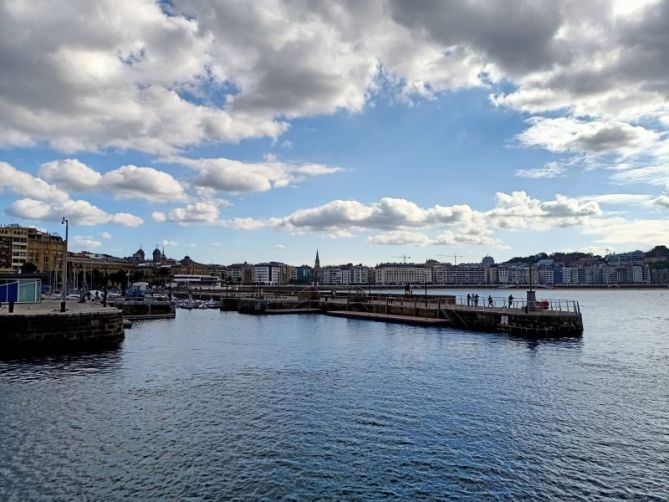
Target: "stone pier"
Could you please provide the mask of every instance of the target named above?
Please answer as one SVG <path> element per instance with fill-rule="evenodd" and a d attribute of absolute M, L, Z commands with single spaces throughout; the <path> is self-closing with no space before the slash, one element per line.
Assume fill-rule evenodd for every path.
<path fill-rule="evenodd" d="M 122 312 L 116 308 L 99 306 L 91 303 L 81 304 L 74 302 L 68 302 L 66 312 L 60 313 L 60 301 L 45 301 L 38 304 L 18 304 L 14 306 L 14 313 L 9 313 L 7 304 L 3 304 L 0 310 L 0 355 L 13 352 L 27 352 L 82 350 L 113 346 L 121 342 L 124 338 L 123 319 Z"/>

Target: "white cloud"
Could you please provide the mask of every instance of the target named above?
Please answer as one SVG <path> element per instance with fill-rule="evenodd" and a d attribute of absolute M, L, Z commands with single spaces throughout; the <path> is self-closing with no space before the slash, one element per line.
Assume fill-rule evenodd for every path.
<path fill-rule="evenodd" d="M 83 250 L 93 250 L 102 246 L 102 243 L 98 240 L 91 236 L 87 236 L 75 235 L 73 238 L 74 249 Z"/>
<path fill-rule="evenodd" d="M 112 238 L 112 235 L 108 232 L 102 232 L 100 235 L 102 238 L 107 240 Z"/>
<path fill-rule="evenodd" d="M 313 177 L 338 173 L 345 169 L 317 164 L 295 164 L 278 161 L 275 157 L 270 157 L 267 161 L 255 163 L 249 163 L 223 158 L 195 159 L 180 158 L 178 161 L 196 170 L 198 174 L 190 181 L 193 185 L 225 192 L 259 192 L 284 187 L 301 182 Z"/>
<path fill-rule="evenodd" d="M 638 219 L 606 218 L 608 219 L 587 222 L 583 230 L 586 235 L 592 235 L 597 237 L 597 241 L 604 244 L 633 246 L 637 247 L 642 246 L 654 246 L 660 243 L 669 242 L 669 220 L 665 219 Z"/>
<path fill-rule="evenodd" d="M 6 143 L 18 145 L 44 140 L 54 147 L 67 151 L 108 147 L 163 152 L 205 141 L 235 141 L 252 136 L 276 136 L 287 126 L 269 117 L 225 110 L 225 104 L 195 104 L 184 99 L 183 94 L 190 89 L 196 91 L 205 86 L 211 62 L 212 35 L 200 32 L 198 21 L 177 15 L 168 15 L 152 0 L 140 0 L 132 5 L 103 0 L 94 4 L 84 1 L 73 1 L 60 4 L 55 12 L 52 4 L 32 4 L 29 9 L 19 3 L 4 4 L 0 18 L 0 50 L 3 54 L 3 84 L 0 88 L 0 114 L 6 134 L 3 138 Z"/>
<path fill-rule="evenodd" d="M 642 167 L 634 167 L 616 172 L 612 175 L 612 180 L 622 184 L 634 184 L 643 183 L 662 187 L 666 190 L 669 190 L 669 164 L 661 164 Z"/>
<path fill-rule="evenodd" d="M 97 187 L 102 178 L 101 174 L 83 163 L 76 159 L 65 159 L 42 164 L 39 171 L 41 177 L 69 191 L 82 192 L 93 190 Z"/>
<path fill-rule="evenodd" d="M 34 177 L 28 173 L 19 170 L 5 162 L 0 162 L 0 190 L 7 188 L 19 196 L 27 197 L 33 199 L 47 201 L 64 201 L 68 199 L 67 193 L 48 183 L 42 179 Z"/>
<path fill-rule="evenodd" d="M 533 179 L 548 179 L 563 176 L 566 171 L 566 166 L 556 162 L 549 162 L 540 168 L 528 169 L 522 169 L 516 170 L 514 174 L 517 177 Z"/>
<path fill-rule="evenodd" d="M 597 204 L 620 205 L 629 205 L 644 204 L 652 199 L 652 195 L 640 194 L 612 193 L 610 194 L 586 195 L 578 198 L 582 200 L 589 200 L 599 203 Z"/>
<path fill-rule="evenodd" d="M 275 244 L 273 247 L 273 249 L 278 250 L 280 251 L 285 249 L 286 247 L 285 245 L 281 244 Z"/>
<path fill-rule="evenodd" d="M 152 213 L 152 217 L 155 221 L 160 222 L 168 221 L 175 222 L 179 224 L 200 223 L 215 223 L 218 219 L 220 213 L 218 204 L 209 202 L 195 202 L 195 203 L 173 209 L 167 213 L 157 211 Z"/>
<path fill-rule="evenodd" d="M 661 195 L 651 201 L 655 204 L 655 205 L 667 208 L 669 208 L 669 196 L 665 195 Z"/>
<path fill-rule="evenodd" d="M 46 202 L 28 198 L 24 198 L 14 202 L 5 210 L 7 214 L 18 218 L 30 220 L 60 221 L 62 217 L 67 217 L 71 225 L 82 225 L 86 226 L 113 223 L 126 226 L 137 226 L 143 223 L 142 218 L 126 213 L 120 213 L 110 214 L 84 200 L 68 200 L 61 203 L 50 204 Z"/>
<path fill-rule="evenodd" d="M 426 235 L 420 232 L 404 231 L 391 231 L 375 235 L 368 238 L 369 243 L 384 245 L 406 245 L 425 246 L 431 244 L 432 240 Z"/>
<path fill-rule="evenodd" d="M 597 216 L 601 215 L 602 211 L 597 202 L 592 200 L 572 198 L 557 194 L 554 200 L 543 201 L 533 198 L 523 191 L 515 191 L 510 194 L 496 193 L 496 205 L 494 209 L 486 212 L 486 216 L 498 227 L 511 229 L 532 228 L 536 230 L 545 230 L 558 226 L 578 226 L 584 217 Z"/>
<path fill-rule="evenodd" d="M 143 219 L 130 213 L 120 212 L 112 215 L 110 222 L 124 226 L 135 227 L 139 226 L 143 224 Z"/>
<path fill-rule="evenodd" d="M 540 118 L 536 117 L 530 120 L 531 127 L 518 136 L 520 142 L 529 146 L 538 146 L 553 152 L 570 152 L 590 154 L 604 154 L 613 153 L 623 155 L 637 154 L 658 146 L 661 135 L 655 131 L 617 121 L 588 121 L 565 117 L 551 118 Z"/>
<path fill-rule="evenodd" d="M 430 2 L 419 7 L 401 0 L 311 4 L 291 1 L 254 2 L 177 0 L 168 4 L 142 0 L 129 4 L 107 0 L 92 2 L 75 0 L 54 6 L 47 2 L 25 5 L 20 2 L 5 3 L 0 14 L 0 52 L 4 63 L 0 99 L 0 140 L 4 145 L 28 146 L 42 141 L 66 151 L 118 148 L 169 154 L 193 145 L 266 136 L 275 138 L 288 128 L 287 120 L 341 111 L 358 112 L 380 93 L 410 102 L 418 97 L 430 99 L 440 92 L 467 87 L 491 87 L 494 103 L 535 114 L 550 112 L 566 113 L 571 124 L 542 124 L 553 136 L 544 140 L 534 131 L 525 138 L 532 144 L 560 151 L 614 152 L 628 155 L 653 138 L 653 132 L 639 127 L 642 118 L 665 118 L 669 113 L 666 55 L 666 31 L 669 9 L 665 2 L 524 2 Z M 493 87 L 501 81 L 512 83 L 509 93 Z"/>
<path fill-rule="evenodd" d="M 149 167 L 140 167 L 132 165 L 126 165 L 102 174 L 76 159 L 49 162 L 42 165 L 39 172 L 42 177 L 64 190 L 76 192 L 106 192 L 120 198 L 136 198 L 160 202 L 185 200 L 186 196 L 183 186 L 173 177 L 168 173 Z"/>
<path fill-rule="evenodd" d="M 149 167 L 139 167 L 132 165 L 127 165 L 103 174 L 101 182 L 101 186 L 117 196 L 124 198 L 144 198 L 151 201 L 177 201 L 187 199 L 184 190 L 180 183 L 169 174 Z"/>
<path fill-rule="evenodd" d="M 263 220 L 246 217 L 247 218 L 240 218 L 238 217 L 227 220 L 223 222 L 226 227 L 239 230 L 255 230 L 269 226 L 271 223 L 267 220 Z"/>

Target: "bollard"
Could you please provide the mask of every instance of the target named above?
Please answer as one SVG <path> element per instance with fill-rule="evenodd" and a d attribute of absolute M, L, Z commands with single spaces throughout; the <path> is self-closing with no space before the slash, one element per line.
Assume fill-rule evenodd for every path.
<path fill-rule="evenodd" d="M 13 313 L 14 309 L 14 303 L 13 301 L 9 301 L 8 306 L 8 311 L 9 313 Z"/>
<path fill-rule="evenodd" d="M 63 313 L 66 311 L 66 302 L 64 301 L 63 300 L 60 304 L 60 312 Z"/>

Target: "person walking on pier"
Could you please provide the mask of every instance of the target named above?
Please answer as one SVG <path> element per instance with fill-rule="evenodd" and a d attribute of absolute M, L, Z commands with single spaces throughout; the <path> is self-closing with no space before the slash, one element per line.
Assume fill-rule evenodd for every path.
<path fill-rule="evenodd" d="M 493 306 L 493 299 L 491 295 L 489 295 L 488 300 L 488 307 L 492 308 Z"/>
<path fill-rule="evenodd" d="M 512 308 L 513 304 L 513 301 L 514 297 L 510 294 L 508 298 L 509 305 L 507 306 L 510 308 Z"/>

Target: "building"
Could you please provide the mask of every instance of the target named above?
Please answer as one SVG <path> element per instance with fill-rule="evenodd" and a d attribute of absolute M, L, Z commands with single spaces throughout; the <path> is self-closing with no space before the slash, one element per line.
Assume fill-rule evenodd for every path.
<path fill-rule="evenodd" d="M 288 284 L 292 284 L 296 282 L 297 278 L 297 271 L 296 267 L 284 264 L 280 268 L 280 284 L 284 285 Z"/>
<path fill-rule="evenodd" d="M 309 284 L 313 282 L 313 278 L 312 267 L 307 265 L 303 265 L 296 268 L 296 283 L 301 284 Z"/>
<path fill-rule="evenodd" d="M 41 232 L 32 228 L 28 228 L 27 255 L 27 261 L 34 264 L 38 272 L 49 273 L 59 272 L 62 270 L 63 258 L 65 250 L 65 241 L 59 236 Z"/>
<path fill-rule="evenodd" d="M 253 284 L 255 277 L 255 270 L 253 265 L 243 262 L 245 263 L 232 264 L 227 268 L 226 275 L 226 282 L 233 284 Z"/>
<path fill-rule="evenodd" d="M 410 263 L 380 263 L 375 270 L 375 280 L 376 284 L 387 285 L 422 284 L 432 284 L 432 268 L 427 266 Z"/>
<path fill-rule="evenodd" d="M 15 224 L 0 227 L 0 237 L 4 237 L 0 243 L 0 272 L 12 273 L 13 272 L 18 272 L 21 266 L 28 261 L 28 234 L 30 229 Z"/>
<path fill-rule="evenodd" d="M 145 253 L 140 245 L 140 248 L 133 254 L 131 259 L 134 261 L 139 262 L 145 262 Z"/>
<path fill-rule="evenodd" d="M 219 277 L 210 275 L 181 274 L 174 274 L 173 281 L 175 286 L 193 286 L 196 288 L 214 288 L 220 286 L 221 281 Z"/>
<path fill-rule="evenodd" d="M 46 233 L 30 227 L 23 227 L 15 224 L 0 227 L 0 272 L 18 272 L 22 265 L 29 263 L 35 265 L 37 271 L 44 273 L 60 272 L 62 270 L 65 241 L 59 236 Z"/>
<path fill-rule="evenodd" d="M 262 263 L 254 265 L 254 278 L 253 282 L 257 284 L 268 285 L 277 285 L 281 283 L 281 270 L 284 264 L 276 262 L 271 262 L 267 263 Z"/>

